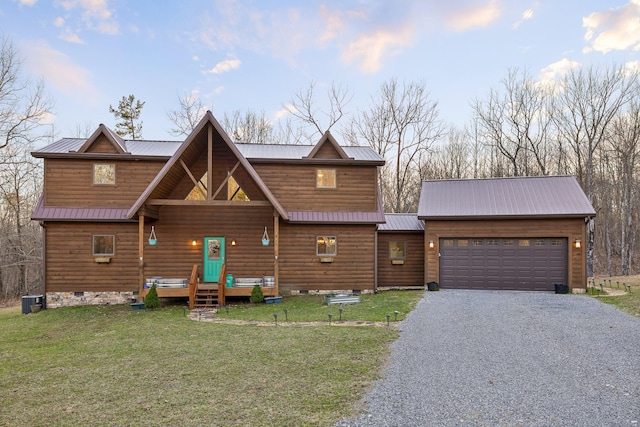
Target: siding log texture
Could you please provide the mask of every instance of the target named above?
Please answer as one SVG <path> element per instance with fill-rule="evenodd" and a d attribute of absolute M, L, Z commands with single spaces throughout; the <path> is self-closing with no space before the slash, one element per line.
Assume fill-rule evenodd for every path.
<path fill-rule="evenodd" d="M 424 240 L 423 233 L 398 232 L 388 233 L 378 232 L 378 287 L 413 286 L 424 286 Z M 406 242 L 406 256 L 402 265 L 393 265 L 389 253 L 389 241 L 402 241 Z"/>
<path fill-rule="evenodd" d="M 270 235 L 273 235 L 273 209 L 269 207 L 239 206 L 220 206 L 165 206 L 160 208 L 160 217 L 158 221 L 145 225 L 147 236 L 153 224 L 157 235 L 157 246 L 149 246 L 146 235 L 144 239 L 144 277 L 154 276 L 188 278 L 194 264 L 198 264 L 201 281 L 204 255 L 203 241 L 204 237 L 226 237 L 226 272 L 236 277 L 253 277 L 274 276 L 274 241 L 268 246 L 262 246 L 262 235 L 266 226 Z M 236 246 L 230 246 L 231 239 L 236 239 Z M 195 247 L 191 245 L 194 239 L 198 242 Z"/>
<path fill-rule="evenodd" d="M 282 223 L 280 227 L 280 244 L 279 267 L 280 289 L 297 290 L 373 290 L 374 286 L 375 254 L 374 248 L 375 232 L 375 225 L 309 225 Z M 337 254 L 331 263 L 321 263 L 322 256 L 316 255 L 316 236 L 337 236 Z"/>
<path fill-rule="evenodd" d="M 164 162 L 140 161 L 107 160 L 64 159 L 44 159 L 44 205 L 62 207 L 130 207 L 162 168 Z M 115 164 L 116 185 L 93 185 L 93 165 L 97 163 L 104 164 L 111 163 Z"/>
<path fill-rule="evenodd" d="M 440 282 L 438 247 L 440 238 L 456 237 L 467 238 L 531 238 L 542 237 L 551 238 L 556 237 L 568 239 L 568 284 L 571 289 L 586 289 L 587 284 L 585 248 L 584 244 L 586 228 L 584 218 L 574 219 L 489 220 L 462 221 L 426 221 L 424 238 L 425 258 L 424 269 L 425 283 L 432 281 Z M 574 241 L 579 238 L 583 243 L 582 248 L 575 248 Z M 432 239 L 435 243 L 435 248 L 429 248 L 428 243 Z"/>
<path fill-rule="evenodd" d="M 257 164 L 255 164 L 254 167 L 262 179 L 285 209 L 290 210 L 329 211 L 377 211 L 377 167 L 368 166 L 301 165 Z M 316 171 L 319 168 L 336 169 L 336 175 L 337 189 L 316 188 Z"/>
<path fill-rule="evenodd" d="M 85 291 L 98 292 L 133 292 L 138 290 L 138 241 L 137 224 L 117 223 L 113 224 L 97 223 L 80 223 L 48 222 L 45 229 L 46 253 L 45 274 L 46 292 L 81 292 Z M 115 252 L 109 263 L 96 263 L 93 253 L 93 236 L 98 234 L 109 235 L 115 235 Z"/>

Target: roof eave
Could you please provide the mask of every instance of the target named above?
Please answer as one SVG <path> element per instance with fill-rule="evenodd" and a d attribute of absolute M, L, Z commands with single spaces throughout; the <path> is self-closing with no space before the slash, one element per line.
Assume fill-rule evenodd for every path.
<path fill-rule="evenodd" d="M 437 216 L 419 215 L 418 219 L 426 221 L 443 221 L 447 220 L 451 221 L 472 220 L 507 220 L 530 219 L 573 219 L 590 217 L 594 217 L 596 216 L 595 212 L 591 213 L 559 214 L 547 214 L 525 215 L 479 215 L 475 216 L 465 215 Z"/>
<path fill-rule="evenodd" d="M 166 161 L 172 157 L 170 156 L 146 155 L 118 154 L 112 153 L 81 153 L 77 152 L 59 153 L 35 152 L 31 152 L 31 155 L 36 158 L 74 159 L 97 160 L 105 159 L 114 160 L 134 160 L 157 161 Z"/>
<path fill-rule="evenodd" d="M 367 160 L 345 159 L 325 159 L 307 158 L 293 159 L 271 158 L 254 158 L 248 157 L 247 160 L 253 164 L 304 164 L 309 165 L 313 164 L 320 165 L 346 165 L 353 166 L 351 165 L 368 166 L 385 166 L 385 160 Z"/>

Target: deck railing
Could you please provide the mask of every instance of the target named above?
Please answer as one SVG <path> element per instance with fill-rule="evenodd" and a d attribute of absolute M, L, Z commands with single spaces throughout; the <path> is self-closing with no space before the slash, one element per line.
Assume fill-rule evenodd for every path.
<path fill-rule="evenodd" d="M 223 264 L 221 269 L 220 274 L 218 281 L 218 302 L 219 306 L 224 306 L 225 304 L 225 300 L 226 278 L 226 264 Z"/>

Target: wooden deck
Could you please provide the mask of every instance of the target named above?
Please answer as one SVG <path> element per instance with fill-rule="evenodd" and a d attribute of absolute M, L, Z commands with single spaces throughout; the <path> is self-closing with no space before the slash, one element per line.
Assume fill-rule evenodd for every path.
<path fill-rule="evenodd" d="M 156 288 L 159 297 L 164 298 L 189 298 L 189 305 L 190 309 L 197 307 L 212 307 L 226 304 L 226 297 L 250 297 L 252 292 L 253 287 L 246 286 L 240 287 L 226 287 L 223 281 L 225 274 L 225 269 L 222 270 L 219 278 L 219 282 L 211 282 L 201 283 L 198 279 L 198 267 L 194 264 L 188 286 L 183 288 Z M 278 290 L 277 286 L 261 286 L 264 297 L 271 297 L 278 296 Z M 143 300 L 150 290 L 147 287 L 140 292 L 139 300 Z"/>

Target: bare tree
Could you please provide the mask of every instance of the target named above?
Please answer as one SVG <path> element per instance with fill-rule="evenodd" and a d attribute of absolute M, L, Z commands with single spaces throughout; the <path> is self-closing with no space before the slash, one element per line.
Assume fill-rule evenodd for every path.
<path fill-rule="evenodd" d="M 49 113 L 52 107 L 52 102 L 45 94 L 44 84 L 41 80 L 35 83 L 22 75 L 22 62 L 10 39 L 4 36 L 0 40 L 0 150 L 12 144 L 29 145 L 41 137 L 34 132 Z"/>
<path fill-rule="evenodd" d="M 586 69 L 574 69 L 566 75 L 554 99 L 555 103 L 553 114 L 554 122 L 560 136 L 569 143 L 574 155 L 575 171 L 590 202 L 594 205 L 595 197 L 595 173 L 594 162 L 596 150 L 607 137 L 611 124 L 636 93 L 635 88 L 638 84 L 638 73 L 629 74 L 618 68 L 603 68 L 591 67 Z M 587 233 L 587 276 L 593 276 L 594 249 L 594 221 L 589 219 Z"/>
<path fill-rule="evenodd" d="M 419 162 L 421 154 L 428 150 L 432 144 L 442 136 L 444 131 L 442 123 L 438 116 L 438 103 L 431 99 L 422 82 L 399 83 L 394 78 L 381 85 L 378 95 L 372 98 L 370 110 L 360 112 L 351 122 L 350 129 L 345 135 L 353 142 L 362 143 L 371 147 L 386 159 L 391 159 L 380 175 L 381 185 L 385 198 L 385 210 L 392 212 L 408 212 L 416 209 L 417 203 L 415 196 L 419 191 L 420 171 Z"/>
<path fill-rule="evenodd" d="M 612 151 L 617 164 L 618 173 L 610 175 L 608 179 L 612 180 L 618 177 L 618 182 L 615 186 L 621 192 L 621 199 L 618 207 L 620 211 L 620 243 L 621 271 L 623 275 L 628 275 L 631 261 L 631 253 L 634 247 L 634 217 L 636 213 L 634 201 L 638 196 L 635 174 L 640 162 L 640 104 L 635 96 L 627 112 L 616 117 L 613 121 L 610 130 L 609 145 L 608 149 Z"/>
<path fill-rule="evenodd" d="M 178 96 L 178 109 L 167 113 L 169 120 L 176 126 L 168 131 L 172 136 L 188 136 L 195 128 L 206 112 L 207 109 L 202 102 L 199 97 L 184 93 L 182 97 Z"/>
<path fill-rule="evenodd" d="M 289 106 L 285 106 L 289 113 L 306 125 L 312 128 L 312 132 L 308 135 L 308 139 L 312 141 L 334 127 L 345 115 L 345 107 L 351 102 L 352 97 L 347 88 L 332 83 L 326 94 L 328 104 L 324 109 L 319 107 L 315 92 L 316 82 L 312 80 L 306 89 L 302 89 L 295 94 L 291 100 Z"/>
<path fill-rule="evenodd" d="M 476 99 L 473 105 L 473 110 L 480 126 L 487 144 L 497 149 L 499 153 L 507 159 L 511 167 L 511 176 L 546 174 L 548 170 L 548 163 L 550 159 L 550 149 L 548 145 L 551 119 L 549 112 L 551 103 L 551 91 L 533 81 L 526 71 L 521 73 L 516 69 L 510 69 L 506 78 L 501 81 L 502 90 L 491 89 L 486 101 Z"/>
<path fill-rule="evenodd" d="M 258 113 L 248 109 L 244 114 L 238 110 L 234 110 L 231 114 L 224 114 L 221 124 L 227 133 L 236 142 L 241 142 L 259 144 L 273 143 L 273 130 L 271 122 L 266 117 L 264 111 Z"/>

